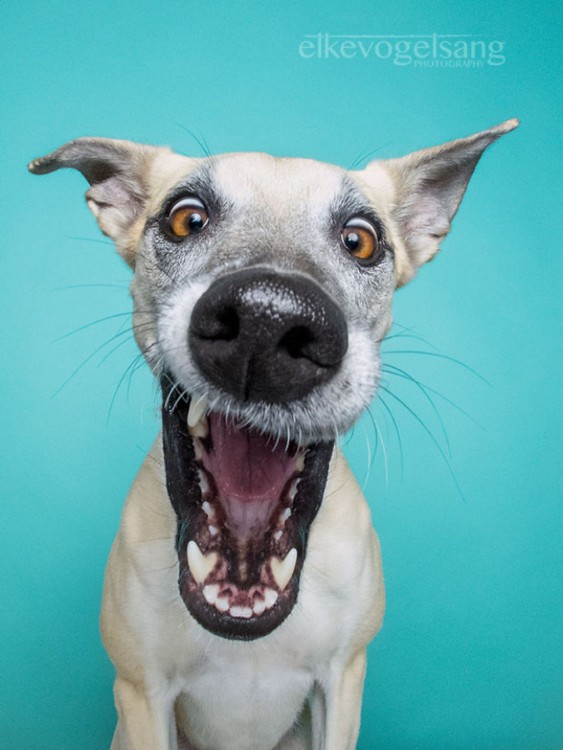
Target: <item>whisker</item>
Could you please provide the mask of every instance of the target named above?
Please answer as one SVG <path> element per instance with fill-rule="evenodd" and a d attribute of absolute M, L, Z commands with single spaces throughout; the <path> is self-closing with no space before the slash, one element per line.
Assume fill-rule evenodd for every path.
<path fill-rule="evenodd" d="M 101 323 L 111 320 L 132 315 L 131 311 L 127 311 L 129 312 L 118 313 L 103 317 L 96 320 L 83 325 L 58 337 L 51 341 L 52 344 L 56 343 L 76 334 L 82 331 L 90 328 Z"/>
<path fill-rule="evenodd" d="M 106 246 L 113 247 L 114 243 L 112 241 L 99 238 L 82 237 L 69 235 L 62 235 L 67 239 L 75 241 L 88 242 L 98 244 L 103 244 Z"/>
<path fill-rule="evenodd" d="M 396 375 L 413 383 L 420 391 L 430 404 L 438 420 L 446 443 L 448 455 L 451 457 L 451 449 L 449 439 L 441 416 L 434 402 L 422 384 L 418 380 L 402 369 L 392 365 L 383 365 L 383 371 L 391 375 Z"/>
<path fill-rule="evenodd" d="M 99 369 L 115 351 L 125 344 L 127 344 L 134 340 L 134 336 L 131 332 L 131 329 L 127 329 L 129 330 L 119 332 L 116 336 L 122 336 L 126 334 L 130 335 L 124 338 L 115 345 L 100 361 L 97 366 Z"/>
<path fill-rule="evenodd" d="M 401 404 L 406 411 L 419 423 L 431 440 L 439 452 L 443 459 L 454 482 L 460 496 L 463 501 L 466 502 L 465 497 L 457 480 L 447 456 L 433 434 L 422 420 L 406 403 L 387 388 L 380 383 L 380 388 L 385 391 L 388 395 Z"/>
<path fill-rule="evenodd" d="M 370 418 L 375 431 L 375 434 L 377 439 L 376 446 L 379 442 L 382 448 L 384 463 L 385 486 L 387 489 L 389 480 L 388 463 L 388 455 L 383 437 L 376 420 L 369 407 L 368 406 L 367 413 Z M 364 480 L 363 489 L 365 489 L 371 466 L 368 465 L 368 471 Z"/>
<path fill-rule="evenodd" d="M 119 331 L 100 345 L 77 366 L 73 371 L 54 392 L 51 397 L 52 398 L 56 397 L 63 389 L 82 369 L 90 361 L 101 351 L 117 338 L 122 336 L 130 332 L 130 328 L 124 331 Z"/>
<path fill-rule="evenodd" d="M 175 123 L 175 125 L 191 136 L 193 140 L 197 143 L 201 150 L 207 157 L 211 157 L 211 153 L 209 149 L 208 145 L 202 133 L 200 133 L 201 139 L 191 130 L 185 126 L 179 123 Z"/>
<path fill-rule="evenodd" d="M 179 385 L 178 381 L 173 381 L 165 370 L 164 375 L 168 381 L 171 387 L 169 392 L 164 403 L 164 408 L 167 409 L 169 405 L 172 394 L 178 389 Z"/>
<path fill-rule="evenodd" d="M 469 413 L 461 407 L 456 403 L 440 392 L 431 387 L 426 384 L 421 384 L 429 391 L 443 400 L 451 406 L 458 411 L 482 430 L 486 431 L 485 427 Z"/>
<path fill-rule="evenodd" d="M 50 291 L 56 292 L 70 290 L 90 288 L 113 288 L 118 289 L 122 291 L 127 290 L 130 282 L 125 282 L 121 283 L 96 283 L 78 284 L 68 285 L 54 288 Z"/>
<path fill-rule="evenodd" d="M 130 372 L 126 392 L 128 401 L 129 400 L 130 394 L 130 390 L 133 376 L 145 365 L 148 367 L 145 357 L 149 350 L 154 346 L 156 346 L 156 341 L 154 343 L 148 346 L 145 351 L 140 353 L 137 357 L 137 362 L 133 368 Z"/>
<path fill-rule="evenodd" d="M 402 330 L 397 334 L 392 334 L 384 338 L 384 341 L 392 339 L 395 337 L 403 336 L 406 337 L 408 336 L 419 340 L 428 346 L 435 351 L 439 352 L 439 349 L 431 342 L 426 338 L 417 333 L 413 327 L 405 326 L 396 322 L 393 322 L 393 328 L 398 328 Z"/>
<path fill-rule="evenodd" d="M 401 332 L 397 332 L 399 333 L 383 336 L 385 337 L 379 341 L 384 344 L 390 341 L 398 339 L 411 339 L 419 341 L 427 345 L 437 352 L 440 351 L 433 344 L 423 337 L 419 335 L 413 333 Z"/>
<path fill-rule="evenodd" d="M 152 321 L 148 321 L 144 323 L 135 325 L 127 329 L 116 334 L 115 338 L 119 336 L 123 336 L 128 333 L 131 335 L 127 338 L 122 340 L 107 353 L 99 363 L 97 367 L 101 367 L 112 354 L 120 347 L 134 339 L 135 332 L 152 328 Z"/>
<path fill-rule="evenodd" d="M 209 158 L 210 157 L 212 156 L 212 153 L 210 149 L 207 141 L 204 134 L 203 134 L 201 130 L 199 130 L 199 135 L 205 147 L 205 152 Z"/>
<path fill-rule="evenodd" d="M 479 373 L 467 364 L 453 357 L 436 352 L 432 352 L 417 350 L 392 350 L 386 351 L 386 355 L 393 354 L 415 354 L 440 358 L 454 363 L 470 372 L 490 387 L 492 387 L 491 383 Z"/>
<path fill-rule="evenodd" d="M 369 151 L 363 149 L 354 160 L 347 169 L 349 171 L 354 169 L 362 162 L 366 160 L 391 144 L 391 142 L 389 142 Z"/>
<path fill-rule="evenodd" d="M 483 431 L 487 431 L 485 427 L 469 413 L 448 397 L 441 392 L 435 389 L 422 381 L 418 381 L 422 387 L 447 403 L 467 418 Z M 408 373 L 401 374 L 404 372 L 399 368 L 389 365 L 383 365 L 381 370 L 387 372 L 386 367 L 392 367 L 397 371 L 389 374 L 395 374 L 399 377 L 404 377 L 408 376 Z"/>
<path fill-rule="evenodd" d="M 343 448 L 349 445 L 353 440 L 355 435 L 356 428 L 356 424 L 354 424 L 343 437 L 342 444 Z"/>
<path fill-rule="evenodd" d="M 393 425 L 399 446 L 399 451 L 400 473 L 401 481 L 403 481 L 404 475 L 404 458 L 403 447 L 399 429 L 397 423 L 393 414 L 391 410 L 380 393 L 378 393 L 378 399 L 390 418 Z"/>
<path fill-rule="evenodd" d="M 121 377 L 114 392 L 109 406 L 108 413 L 106 419 L 106 423 L 109 423 L 114 404 L 119 391 L 128 374 L 132 367 L 133 367 L 137 364 L 140 357 L 144 357 L 145 351 L 142 351 L 140 354 L 136 355 L 126 368 Z"/>

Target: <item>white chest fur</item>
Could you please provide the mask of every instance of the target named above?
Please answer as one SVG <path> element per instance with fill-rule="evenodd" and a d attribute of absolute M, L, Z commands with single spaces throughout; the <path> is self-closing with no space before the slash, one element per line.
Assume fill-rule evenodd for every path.
<path fill-rule="evenodd" d="M 177 524 L 164 487 L 160 441 L 158 439 L 133 485 L 124 510 L 121 526 L 108 563 L 102 618 L 102 629 L 105 645 L 123 679 L 142 686 L 154 705 L 171 709 L 175 702 L 178 720 L 193 746 L 206 750 L 271 750 L 296 722 L 305 701 L 314 685 L 330 691 L 336 676 L 342 674 L 355 654 L 363 650 L 380 626 L 385 603 L 378 541 L 372 528 L 369 509 L 340 452 L 334 451 L 324 501 L 312 526 L 297 604 L 287 620 L 269 636 L 250 642 L 233 642 L 208 633 L 191 618 L 179 595 L 177 585 L 178 567 L 173 543 Z"/>

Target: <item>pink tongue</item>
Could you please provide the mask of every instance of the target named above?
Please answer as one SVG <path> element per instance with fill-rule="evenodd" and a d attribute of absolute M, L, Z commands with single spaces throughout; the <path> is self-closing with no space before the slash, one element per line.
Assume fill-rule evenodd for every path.
<path fill-rule="evenodd" d="M 203 452 L 203 466 L 213 476 L 220 500 L 232 525 L 243 538 L 247 538 L 251 533 L 267 523 L 272 511 L 280 500 L 285 484 L 296 471 L 295 460 L 287 454 L 281 441 L 276 446 L 274 441 L 256 431 L 235 427 L 221 415 L 212 412 L 209 416 L 209 424 L 213 447 L 209 453 Z"/>
<path fill-rule="evenodd" d="M 218 414 L 211 413 L 209 423 L 213 446 L 212 451 L 204 456 L 204 465 L 213 476 L 219 493 L 225 497 L 236 499 L 242 502 L 279 500 L 286 482 L 296 470 L 295 462 L 286 452 L 280 440 L 276 446 L 273 440 L 256 431 L 235 427 Z"/>

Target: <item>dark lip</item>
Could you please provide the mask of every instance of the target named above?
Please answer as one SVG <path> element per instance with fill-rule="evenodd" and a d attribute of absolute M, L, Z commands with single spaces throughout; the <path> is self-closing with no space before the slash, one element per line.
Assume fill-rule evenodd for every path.
<path fill-rule="evenodd" d="M 294 573 L 285 590 L 279 594 L 276 604 L 261 615 L 254 615 L 247 619 L 233 617 L 227 613 L 221 613 L 206 601 L 202 594 L 202 586 L 193 579 L 187 563 L 187 544 L 197 525 L 201 512 L 202 500 L 192 439 L 187 430 L 187 415 L 190 399 L 174 387 L 172 378 L 165 374 L 161 378 L 162 397 L 163 448 L 167 491 L 177 519 L 177 525 L 175 545 L 179 563 L 179 592 L 189 612 L 200 625 L 216 635 L 235 640 L 250 640 L 266 636 L 274 630 L 289 616 L 298 598 L 300 577 L 307 550 L 307 545 L 310 528 L 321 504 L 334 442 L 309 444 L 305 465 L 294 501 L 294 520 L 291 543 L 297 550 L 298 556 Z"/>

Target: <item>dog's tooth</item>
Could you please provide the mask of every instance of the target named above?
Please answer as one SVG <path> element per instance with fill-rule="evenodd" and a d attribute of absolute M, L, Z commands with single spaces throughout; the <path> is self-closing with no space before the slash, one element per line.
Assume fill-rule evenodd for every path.
<path fill-rule="evenodd" d="M 297 558 L 297 550 L 293 547 L 282 561 L 276 557 L 271 557 L 270 564 L 273 576 L 281 591 L 285 589 L 291 578 L 295 569 Z"/>
<path fill-rule="evenodd" d="M 214 606 L 222 613 L 226 612 L 229 608 L 229 599 L 223 596 L 218 596 L 215 602 Z"/>
<path fill-rule="evenodd" d="M 198 476 L 200 487 L 202 494 L 206 494 L 209 490 L 209 483 L 206 474 L 202 471 L 198 469 Z"/>
<path fill-rule="evenodd" d="M 298 490 L 298 486 L 300 479 L 299 477 L 294 480 L 290 486 L 290 488 L 288 494 L 290 501 L 294 500 Z"/>
<path fill-rule="evenodd" d="M 254 611 L 249 607 L 232 606 L 229 611 L 230 615 L 234 617 L 239 618 L 247 619 L 251 617 Z"/>
<path fill-rule="evenodd" d="M 263 614 L 266 608 L 266 603 L 264 599 L 260 599 L 254 602 L 253 609 L 254 614 L 259 615 Z"/>
<path fill-rule="evenodd" d="M 212 525 L 209 525 L 208 528 L 209 532 L 211 536 L 215 536 L 218 534 L 219 530 L 216 526 Z"/>
<path fill-rule="evenodd" d="M 209 433 L 209 426 L 207 417 L 203 414 L 195 426 L 188 426 L 188 432 L 192 438 L 206 438 Z"/>
<path fill-rule="evenodd" d="M 273 535 L 273 537 L 275 541 L 279 541 L 283 535 L 283 531 L 281 530 L 277 530 Z"/>
<path fill-rule="evenodd" d="M 194 428 L 198 423 L 207 410 L 207 401 L 205 397 L 194 393 L 191 398 L 187 418 L 188 427 Z"/>
<path fill-rule="evenodd" d="M 304 451 L 300 451 L 295 455 L 295 459 L 294 459 L 296 467 L 299 472 L 302 472 L 304 468 L 305 464 L 305 453 Z"/>
<path fill-rule="evenodd" d="M 280 515 L 280 519 L 279 519 L 282 525 L 284 525 L 287 520 L 291 517 L 292 513 L 291 509 L 287 506 Z"/>
<path fill-rule="evenodd" d="M 218 596 L 219 588 L 219 584 L 210 584 L 203 587 L 203 594 L 207 602 L 212 605 L 215 605 Z"/>
<path fill-rule="evenodd" d="M 215 512 L 212 506 L 208 501 L 204 501 L 202 504 L 202 508 L 205 513 L 209 518 L 214 517 L 215 513 Z"/>
<path fill-rule="evenodd" d="M 273 607 L 277 601 L 278 597 L 278 593 L 274 589 L 266 588 L 264 596 L 264 600 L 266 609 L 269 609 Z"/>
<path fill-rule="evenodd" d="M 202 458 L 204 453 L 204 449 L 200 439 L 195 436 L 192 436 L 193 439 L 192 442 L 194 450 L 195 459 L 199 462 Z"/>
<path fill-rule="evenodd" d="M 212 552 L 206 555 L 201 552 L 196 542 L 192 540 L 187 544 L 187 555 L 188 565 L 194 579 L 198 583 L 202 583 L 217 564 L 218 556 L 216 552 Z"/>

